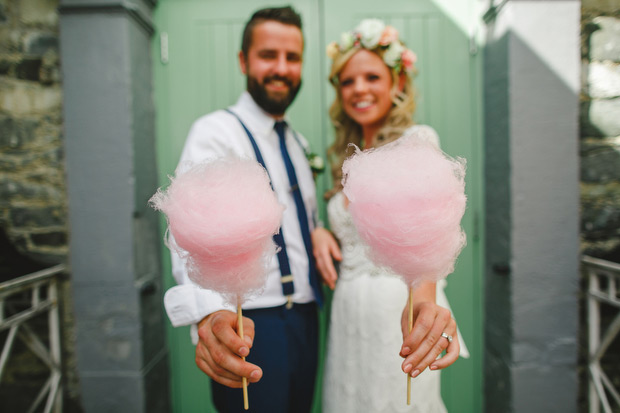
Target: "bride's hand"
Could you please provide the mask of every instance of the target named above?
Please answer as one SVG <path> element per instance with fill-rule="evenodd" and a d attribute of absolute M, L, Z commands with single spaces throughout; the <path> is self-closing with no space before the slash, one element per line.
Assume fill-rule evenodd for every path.
<path fill-rule="evenodd" d="M 428 367 L 432 370 L 442 369 L 452 364 L 458 359 L 460 348 L 455 320 L 451 316 L 450 311 L 434 303 L 435 283 L 431 283 L 421 287 L 414 294 L 413 329 L 408 333 L 408 305 L 406 305 L 401 318 L 401 324 L 403 335 L 403 343 L 400 354 L 405 360 L 402 364 L 403 371 L 415 377 L 421 373 Z M 438 360 L 437 357 L 446 349 L 446 354 Z M 450 337 L 451 341 L 441 334 L 443 333 Z M 432 290 L 432 298 L 428 299 Z"/>
<path fill-rule="evenodd" d="M 315 259 L 317 268 L 324 282 L 333 290 L 338 276 L 332 260 L 341 261 L 342 259 L 341 251 L 338 243 L 330 231 L 324 228 L 319 227 L 314 230 L 311 235 L 313 248 L 313 252 Z"/>

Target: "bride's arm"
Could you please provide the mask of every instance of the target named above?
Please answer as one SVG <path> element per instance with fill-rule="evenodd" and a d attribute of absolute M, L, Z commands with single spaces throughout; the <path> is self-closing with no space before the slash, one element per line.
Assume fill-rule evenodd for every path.
<path fill-rule="evenodd" d="M 415 377 L 428 367 L 432 370 L 441 369 L 451 365 L 458 358 L 460 346 L 458 341 L 456 323 L 452 317 L 450 311 L 440 306 L 435 303 L 436 283 L 426 282 L 413 291 L 413 329 L 409 333 L 408 322 L 409 307 L 408 302 L 403 311 L 401 322 L 403 334 L 403 343 L 400 354 L 405 360 L 402 365 L 403 371 Z M 436 358 L 446 349 L 446 353 L 441 359 Z M 452 341 L 442 336 L 442 332 L 451 337 Z"/>

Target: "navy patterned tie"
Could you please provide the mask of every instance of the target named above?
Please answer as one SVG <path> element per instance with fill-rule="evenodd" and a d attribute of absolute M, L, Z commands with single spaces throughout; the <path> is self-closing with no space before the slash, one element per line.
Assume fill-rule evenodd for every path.
<path fill-rule="evenodd" d="M 280 149 L 286 168 L 290 185 L 290 189 L 293 195 L 295 203 L 299 222 L 304 243 L 308 257 L 309 267 L 309 280 L 314 292 L 318 304 L 322 306 L 322 295 L 319 288 L 314 259 L 312 252 L 312 247 L 311 240 L 308 217 L 305 207 L 295 171 L 286 146 L 285 135 L 286 122 L 282 121 L 275 122 L 275 130 L 279 137 Z"/>

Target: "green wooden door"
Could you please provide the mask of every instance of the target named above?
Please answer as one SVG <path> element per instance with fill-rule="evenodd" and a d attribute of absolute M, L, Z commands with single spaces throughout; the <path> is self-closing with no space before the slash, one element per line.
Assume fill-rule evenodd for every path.
<path fill-rule="evenodd" d="M 288 2 L 303 15 L 305 40 L 303 86 L 289 113 L 296 128 L 308 138 L 314 151 L 324 153 L 333 136 L 327 113 L 334 93 L 326 81 L 329 63 L 324 52 L 327 42 L 338 39 L 341 32 L 352 27 L 364 17 L 380 17 L 398 29 L 410 48 L 417 52 L 419 76 L 415 79 L 419 97 L 416 121 L 433 126 L 440 134 L 443 150 L 454 156 L 462 156 L 468 159 L 467 193 L 469 201 L 464 223 L 469 243 L 459 259 L 456 272 L 449 277 L 448 296 L 472 356 L 469 360 L 460 360 L 444 372 L 442 393 L 449 410 L 453 412 L 482 412 L 482 277 L 481 273 L 482 233 L 482 174 L 479 83 L 480 67 L 479 56 L 470 53 L 470 41 L 465 28 L 475 0 L 450 0 L 448 9 L 429 0 L 392 0 L 380 3 L 370 0 L 297 0 Z M 173 173 L 191 123 L 201 115 L 234 103 L 245 86 L 245 80 L 238 68 L 237 59 L 243 25 L 253 11 L 270 3 L 246 0 L 159 0 L 155 16 L 157 30 L 153 45 L 158 155 L 160 183 L 167 184 L 167 176 Z M 189 328 L 168 328 L 168 338 L 170 350 L 172 396 L 175 413 L 214 411 L 209 401 L 208 379 L 194 365 L 194 349 L 189 340 Z M 166 249 L 164 256 L 165 289 L 173 285 Z M 328 174 L 323 174 L 317 181 L 319 197 L 331 184 Z M 321 412 L 318 402 L 314 412 Z M 325 219 L 324 204 L 321 211 Z"/>
<path fill-rule="evenodd" d="M 448 277 L 448 286 L 446 290 L 454 315 L 471 354 L 470 359 L 460 359 L 442 374 L 442 394 L 449 412 L 482 412 L 483 347 L 482 306 L 481 230 L 479 226 L 482 216 L 482 160 L 480 154 L 481 137 L 480 130 L 479 58 L 472 48 L 468 31 L 471 10 L 475 10 L 474 2 L 465 0 L 448 2 L 394 0 L 378 3 L 372 0 L 324 2 L 324 30 L 328 39 L 337 40 L 344 27 L 351 28 L 363 18 L 372 17 L 380 18 L 397 29 L 407 44 L 418 56 L 418 75 L 415 80 L 418 97 L 415 119 L 419 123 L 432 125 L 440 136 L 442 149 L 452 156 L 460 156 L 468 159 L 466 188 L 468 199 L 468 206 L 463 222 L 468 238 L 468 245 L 460 255 L 455 273 Z M 326 97 L 328 103 L 334 95 L 330 93 Z"/>
<path fill-rule="evenodd" d="M 199 116 L 234 103 L 245 88 L 245 80 L 238 67 L 237 53 L 240 48 L 242 29 L 253 10 L 262 7 L 258 2 L 251 0 L 219 0 L 207 1 L 159 0 L 155 16 L 157 30 L 153 44 L 155 91 L 157 122 L 158 167 L 161 185 L 168 182 L 167 176 L 173 173 L 177 163 L 191 123 Z M 289 113 L 296 128 L 319 145 L 312 145 L 315 151 L 324 151 L 326 138 L 318 138 L 324 135 L 321 74 L 317 67 L 323 47 L 318 37 L 309 34 L 319 32 L 318 6 L 315 0 L 298 0 L 291 3 L 303 15 L 306 35 L 304 58 L 304 86 Z M 172 396 L 174 411 L 184 413 L 214 411 L 209 401 L 209 387 L 207 378 L 194 364 L 194 349 L 189 340 L 189 328 L 175 328 L 168 327 L 168 340 L 170 351 Z M 165 278 L 164 285 L 166 289 L 175 284 L 170 274 L 170 265 L 167 250 L 164 246 L 164 266 Z M 314 62 L 314 67 L 310 66 L 309 62 Z"/>

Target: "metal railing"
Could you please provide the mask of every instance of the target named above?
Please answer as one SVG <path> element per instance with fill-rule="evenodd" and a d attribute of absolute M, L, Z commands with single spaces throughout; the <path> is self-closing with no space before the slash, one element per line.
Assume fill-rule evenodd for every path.
<path fill-rule="evenodd" d="M 0 356 L 0 387 L 2 383 L 2 377 L 13 347 L 18 337 L 33 354 L 37 356 L 49 369 L 49 377 L 46 381 L 33 401 L 28 412 L 35 412 L 45 399 L 44 413 L 53 412 L 60 413 L 62 409 L 62 381 L 60 326 L 58 303 L 58 276 L 65 271 L 65 265 L 59 265 L 27 275 L 0 284 L 0 332 L 8 331 Z M 31 328 L 27 323 L 35 317 L 47 313 L 47 339 L 40 337 L 41 333 Z"/>
<path fill-rule="evenodd" d="M 620 334 L 620 264 L 615 263 L 583 255 L 582 260 L 583 268 L 588 278 L 588 295 L 587 299 L 588 313 L 588 319 L 589 357 L 588 361 L 589 383 L 589 401 L 590 413 L 600 413 L 601 406 L 605 413 L 612 413 L 612 406 L 609 401 L 615 401 L 616 406 L 620 407 L 620 393 L 601 366 L 601 360 L 614 340 Z M 601 310 L 601 304 L 609 305 L 615 311 L 615 315 L 610 323 L 606 327 L 602 327 Z"/>

